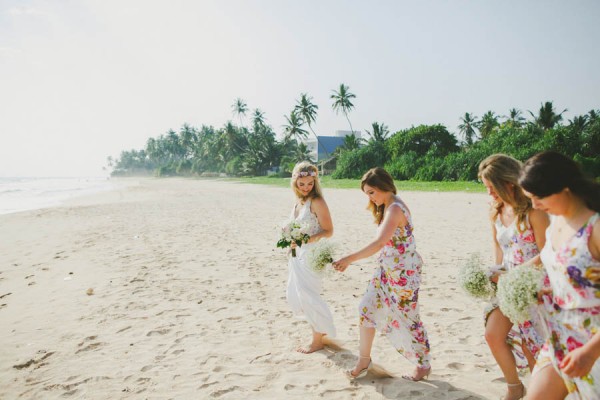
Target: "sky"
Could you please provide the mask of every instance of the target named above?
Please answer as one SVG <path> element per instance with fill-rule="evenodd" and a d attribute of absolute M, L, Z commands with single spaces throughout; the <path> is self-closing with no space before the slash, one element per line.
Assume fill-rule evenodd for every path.
<path fill-rule="evenodd" d="M 182 124 L 223 126 L 228 120 L 238 123 L 231 107 L 237 97 L 243 99 L 251 110 L 259 108 L 278 134 L 301 93 L 308 93 L 319 108 L 314 130 L 323 136 L 349 128 L 345 117 L 332 111 L 330 94 L 344 82 L 356 96 L 350 119 L 355 130 L 369 130 L 373 122 L 385 123 L 393 132 L 416 125 L 442 123 L 455 133 L 465 111 L 480 116 L 489 110 L 505 116 L 512 107 L 536 112 L 543 101 L 553 101 L 559 111 L 566 109 L 566 120 L 600 107 L 600 23 L 600 2 L 595 0 L 547 1 L 508 0 L 504 1 L 302 0 L 0 0 L 0 177 L 27 176 L 106 176 L 107 156 L 117 157 L 122 150 L 143 149 L 148 138 L 181 128 Z"/>

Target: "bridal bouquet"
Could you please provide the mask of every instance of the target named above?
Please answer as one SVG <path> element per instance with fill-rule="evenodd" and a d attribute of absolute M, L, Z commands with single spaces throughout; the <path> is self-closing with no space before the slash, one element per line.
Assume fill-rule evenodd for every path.
<path fill-rule="evenodd" d="M 544 276 L 543 272 L 531 266 L 523 265 L 511 269 L 499 279 L 497 295 L 500 309 L 504 315 L 510 319 L 515 324 L 524 322 L 531 319 L 530 310 L 531 305 L 537 304 L 537 296 L 542 287 Z"/>
<path fill-rule="evenodd" d="M 308 230 L 308 226 L 294 221 L 290 221 L 283 226 L 281 230 L 281 236 L 277 244 L 277 248 L 283 248 L 290 247 L 293 242 L 298 246 L 301 246 L 309 240 L 310 236 L 307 232 Z M 296 253 L 295 248 L 292 248 L 292 257 L 296 257 Z"/>
<path fill-rule="evenodd" d="M 479 255 L 472 255 L 465 265 L 459 270 L 458 277 L 458 281 L 463 290 L 473 297 L 485 299 L 492 297 L 494 293 L 494 288 L 492 283 L 489 278 L 489 274 L 483 266 Z"/>
<path fill-rule="evenodd" d="M 317 272 L 321 272 L 325 271 L 325 267 L 329 264 L 333 262 L 334 258 L 335 246 L 332 242 L 327 239 L 323 239 L 315 243 L 311 250 L 308 254 L 307 258 L 308 264 L 312 270 Z"/>

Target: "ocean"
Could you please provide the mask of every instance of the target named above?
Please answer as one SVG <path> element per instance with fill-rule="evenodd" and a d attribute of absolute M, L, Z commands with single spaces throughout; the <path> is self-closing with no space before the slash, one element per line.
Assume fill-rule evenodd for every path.
<path fill-rule="evenodd" d="M 28 210 L 50 207 L 59 205 L 66 200 L 75 197 L 114 189 L 115 185 L 106 177 L 81 177 L 77 178 L 41 177 L 28 177 L 8 178 L 0 177 L 0 214 L 5 214 Z"/>

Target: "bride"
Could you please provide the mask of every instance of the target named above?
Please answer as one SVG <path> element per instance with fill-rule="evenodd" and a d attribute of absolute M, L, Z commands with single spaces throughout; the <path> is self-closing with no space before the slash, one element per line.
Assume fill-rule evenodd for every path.
<path fill-rule="evenodd" d="M 293 242 L 292 247 L 296 249 L 296 257 L 290 257 L 288 262 L 289 276 L 287 288 L 287 300 L 294 314 L 299 317 L 307 320 L 312 330 L 312 341 L 308 347 L 298 347 L 297 351 L 307 354 L 323 349 L 324 345 L 323 340 L 324 336 L 335 337 L 335 329 L 332 315 L 325 301 L 321 298 L 322 280 L 321 276 L 310 268 L 307 259 L 308 252 L 314 243 L 323 238 L 330 237 L 333 233 L 333 226 L 329 210 L 321 192 L 317 167 L 307 162 L 300 162 L 294 167 L 291 182 L 291 186 L 297 198 L 293 208 L 291 218 L 298 223 L 307 225 L 310 238 L 307 243 L 297 248 Z"/>

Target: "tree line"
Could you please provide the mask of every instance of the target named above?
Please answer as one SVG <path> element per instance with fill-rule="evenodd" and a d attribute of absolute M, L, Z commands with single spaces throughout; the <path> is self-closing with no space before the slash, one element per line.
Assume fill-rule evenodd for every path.
<path fill-rule="evenodd" d="M 375 166 L 385 167 L 397 180 L 475 180 L 477 164 L 491 153 L 502 152 L 523 160 L 542 150 L 556 150 L 573 157 L 584 165 L 584 169 L 600 177 L 600 111 L 594 110 L 566 122 L 563 118 L 564 110 L 558 113 L 552 102 L 544 102 L 536 113 L 529 111 L 529 120 L 519 109 L 511 109 L 505 117 L 489 111 L 479 118 L 471 113 L 465 113 L 460 119 L 457 137 L 442 125 L 422 125 L 390 134 L 389 128 L 382 122 L 373 122 L 370 130 L 366 131 L 368 139 L 358 138 L 348 116 L 354 108 L 353 101 L 356 97 L 344 83 L 330 95 L 332 109 L 336 114 L 343 113 L 352 133 L 344 138 L 344 144 L 332 154 L 328 154 L 329 164 L 335 167 L 332 174 L 333 178 L 359 178 L 364 171 Z M 258 108 L 251 111 L 244 100 L 237 98 L 232 105 L 232 117 L 237 117 L 239 124 L 228 121 L 223 127 L 203 126 L 196 128 L 185 123 L 177 132 L 171 130 L 155 138 L 148 138 L 144 149 L 123 151 L 117 159 L 107 158 L 113 176 L 147 175 L 164 176 L 203 176 L 223 173 L 235 176 L 264 176 L 269 171 L 277 171 L 278 176 L 289 176 L 294 164 L 304 160 L 315 162 L 304 141 L 311 133 L 319 141 L 314 129 L 319 109 L 308 94 L 302 93 L 285 120 L 279 141 L 274 130 L 266 121 L 265 113 Z"/>

